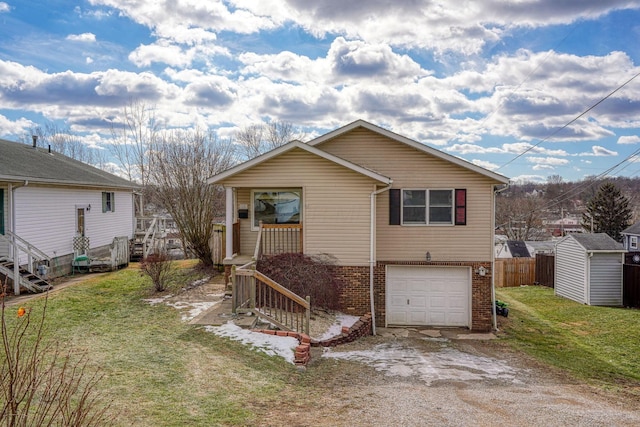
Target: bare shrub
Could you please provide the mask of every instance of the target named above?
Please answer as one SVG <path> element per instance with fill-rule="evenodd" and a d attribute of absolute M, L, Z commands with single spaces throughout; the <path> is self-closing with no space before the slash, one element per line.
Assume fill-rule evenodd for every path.
<path fill-rule="evenodd" d="M 340 310 L 340 294 L 343 286 L 342 282 L 336 274 L 335 264 L 329 256 L 317 256 L 313 257 L 298 253 L 286 253 L 264 257 L 257 265 L 257 270 L 264 274 L 298 295 L 303 297 L 310 296 L 312 305 L 320 308 Z"/>
<path fill-rule="evenodd" d="M 142 273 L 150 277 L 152 281 L 153 289 L 156 292 L 163 292 L 168 289 L 175 275 L 176 269 L 172 261 L 166 252 L 159 252 L 148 256 L 141 262 L 140 267 Z"/>
<path fill-rule="evenodd" d="M 92 426 L 109 425 L 113 419 L 107 413 L 110 403 L 103 403 L 103 397 L 96 391 L 95 386 L 103 377 L 102 373 L 89 369 L 86 353 L 78 356 L 69 351 L 65 352 L 56 343 L 44 341 L 43 332 L 46 314 L 46 300 L 40 316 L 32 315 L 31 310 L 21 307 L 14 310 L 6 307 L 4 293 L 0 296 L 1 302 L 0 322 L 2 341 L 0 352 L 0 383 L 2 387 L 0 403 L 0 424 L 9 427 L 40 426 Z M 8 322 L 7 314 L 18 316 L 17 320 Z"/>

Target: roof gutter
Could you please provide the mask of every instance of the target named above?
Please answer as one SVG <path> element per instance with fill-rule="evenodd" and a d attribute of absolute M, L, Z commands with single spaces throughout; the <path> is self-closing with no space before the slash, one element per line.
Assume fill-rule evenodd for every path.
<path fill-rule="evenodd" d="M 376 244 L 375 231 L 376 227 L 375 218 L 376 197 L 377 195 L 389 190 L 392 186 L 392 180 L 389 180 L 387 187 L 378 190 L 374 190 L 370 195 L 370 249 L 369 272 L 370 310 L 371 308 L 372 324 L 372 334 L 376 336 L 376 321 L 375 312 L 374 289 L 375 255 L 375 248 Z"/>
<path fill-rule="evenodd" d="M 491 258 L 492 256 L 491 265 L 492 271 L 491 278 L 492 318 L 493 325 L 493 329 L 498 332 L 497 322 L 496 303 L 495 280 L 495 234 L 496 206 L 496 198 L 497 194 L 503 192 L 509 188 L 509 184 L 505 184 L 501 187 L 494 185 L 493 188 L 493 213 L 492 217 L 491 238 Z"/>

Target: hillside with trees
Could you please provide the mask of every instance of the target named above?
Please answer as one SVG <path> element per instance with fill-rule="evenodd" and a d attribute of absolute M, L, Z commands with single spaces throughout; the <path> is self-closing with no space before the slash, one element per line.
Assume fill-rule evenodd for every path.
<path fill-rule="evenodd" d="M 632 224 L 640 220 L 640 178 L 614 177 L 603 179 L 588 177 L 581 181 L 573 182 L 566 182 L 558 175 L 551 175 L 545 184 L 531 183 L 513 184 L 506 190 L 498 194 L 496 202 L 496 233 L 504 235 L 511 240 L 546 240 L 574 231 L 591 230 L 591 217 L 598 210 L 596 201 L 607 202 L 607 194 L 619 201 L 610 210 L 622 214 L 615 219 L 622 224 Z M 599 224 L 593 231 L 611 232 L 618 241 L 619 235 L 606 227 L 604 223 L 611 223 L 613 217 L 602 221 L 596 220 Z M 607 216 L 599 212 L 598 217 Z"/>

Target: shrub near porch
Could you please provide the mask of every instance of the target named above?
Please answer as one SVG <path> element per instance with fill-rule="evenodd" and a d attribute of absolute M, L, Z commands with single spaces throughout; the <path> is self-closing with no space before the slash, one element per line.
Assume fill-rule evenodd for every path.
<path fill-rule="evenodd" d="M 319 307 L 327 309 L 339 310 L 341 306 L 340 301 L 340 293 L 343 287 L 343 283 L 336 275 L 335 266 L 328 256 L 310 256 L 299 253 L 286 253 L 276 255 L 266 256 L 257 263 L 257 270 L 304 299 L 309 295 L 312 307 Z"/>

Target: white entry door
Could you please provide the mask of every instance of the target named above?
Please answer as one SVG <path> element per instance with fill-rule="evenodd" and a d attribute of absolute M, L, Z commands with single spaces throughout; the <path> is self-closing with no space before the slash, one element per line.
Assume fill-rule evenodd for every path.
<path fill-rule="evenodd" d="M 464 267 L 399 266 L 387 266 L 387 325 L 444 326 L 466 327 L 470 326 L 471 288 L 470 268 Z"/>

